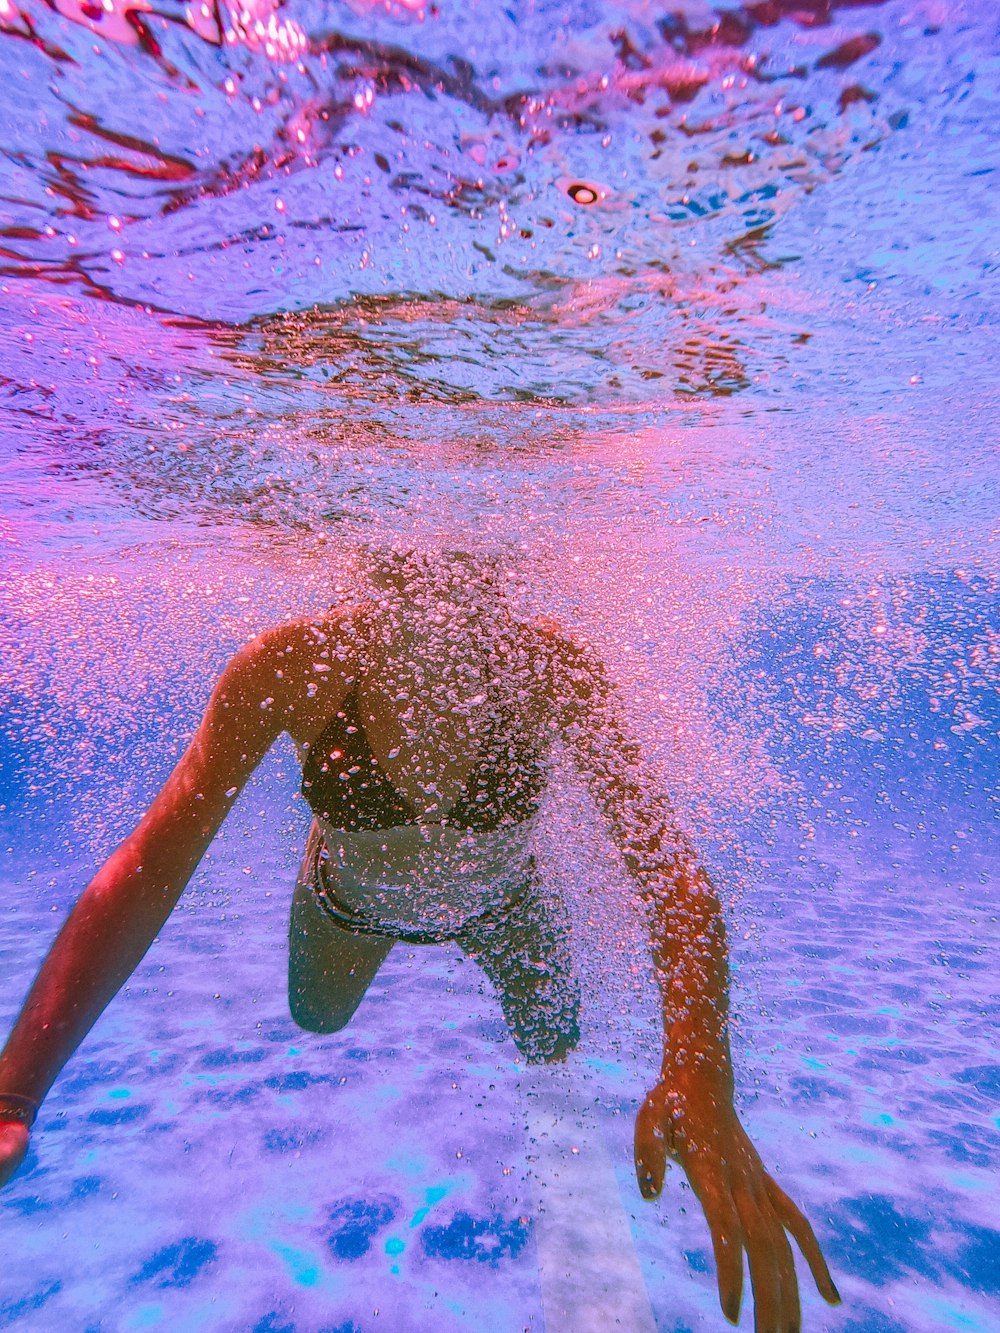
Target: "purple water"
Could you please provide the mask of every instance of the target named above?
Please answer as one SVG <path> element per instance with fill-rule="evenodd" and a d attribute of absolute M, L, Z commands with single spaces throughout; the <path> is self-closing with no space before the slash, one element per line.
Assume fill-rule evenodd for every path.
<path fill-rule="evenodd" d="M 563 4 L 132 4 L 0 0 L 3 106 L 0 227 L 3 429 L 0 474 L 3 882 L 0 1029 L 5 1031 L 67 907 L 160 786 L 231 651 L 261 628 L 351 594 L 357 541 L 426 529 L 515 549 L 520 602 L 579 627 L 602 649 L 718 883 L 729 914 L 739 1106 L 764 1160 L 813 1221 L 845 1301 L 832 1311 L 803 1282 L 804 1328 L 838 1333 L 928 1333 L 999 1328 L 996 778 L 1000 757 L 995 348 L 1000 38 L 989 6 L 957 3 Z M 293 1026 L 284 991 L 288 900 L 308 824 L 290 746 L 265 761 L 146 961 L 50 1093 L 24 1170 L 0 1197 L 0 1328 L 106 1330 L 516 1330 L 566 1327 L 552 1289 L 556 1178 L 602 1189 L 590 1215 L 619 1218 L 607 1270 L 617 1276 L 621 1328 L 722 1329 L 705 1223 L 677 1169 L 657 1204 L 642 1202 L 631 1171 L 630 1127 L 656 1063 L 655 995 L 633 891 L 571 774 L 561 776 L 545 811 L 539 863 L 568 900 L 586 1003 L 582 1048 L 544 1094 L 527 1080 L 492 994 L 454 948 L 396 948 L 348 1030 L 320 1038 Z M 564 1108 L 550 1134 L 546 1096 Z"/>

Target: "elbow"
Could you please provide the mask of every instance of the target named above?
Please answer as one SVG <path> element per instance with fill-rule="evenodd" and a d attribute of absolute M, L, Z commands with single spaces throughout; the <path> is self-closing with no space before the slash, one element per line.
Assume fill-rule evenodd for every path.
<path fill-rule="evenodd" d="M 80 905 L 85 910 L 107 911 L 134 907 L 139 904 L 159 909 L 172 907 L 177 895 L 171 894 L 175 876 L 171 875 L 169 868 L 153 865 L 138 844 L 138 839 L 130 838 L 115 851 L 87 887 L 80 899 Z"/>
<path fill-rule="evenodd" d="M 675 863 L 661 863 L 653 870 L 636 876 L 639 883 L 641 896 L 649 908 L 667 924 L 684 923 L 687 932 L 693 927 L 702 935 L 713 938 L 725 946 L 726 932 L 721 901 L 707 873 L 698 865 L 680 867 Z"/>

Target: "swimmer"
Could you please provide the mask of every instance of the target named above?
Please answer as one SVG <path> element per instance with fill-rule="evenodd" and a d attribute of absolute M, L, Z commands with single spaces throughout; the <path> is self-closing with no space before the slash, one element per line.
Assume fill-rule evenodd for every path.
<path fill-rule="evenodd" d="M 720 903 L 639 745 L 629 736 L 615 691 L 595 655 L 551 621 L 519 621 L 503 594 L 501 574 L 490 561 L 450 552 L 402 549 L 367 553 L 374 594 L 353 604 L 265 631 L 234 656 L 220 676 L 192 742 L 139 824 L 99 870 L 72 910 L 42 966 L 0 1058 L 0 1186 L 19 1169 L 37 1110 L 60 1070 L 149 949 L 244 785 L 279 735 L 289 733 L 302 761 L 302 791 L 314 817 L 290 912 L 289 1003 L 295 1020 L 308 1031 L 332 1033 L 346 1026 L 395 942 L 455 942 L 491 976 L 515 1044 L 528 1062 L 562 1061 L 578 1040 L 579 991 L 570 964 L 566 910 L 541 884 L 530 851 L 554 741 L 564 743 L 584 777 L 648 912 L 653 957 L 662 997 L 664 1038 L 661 1074 L 638 1112 L 634 1163 L 643 1197 L 660 1193 L 668 1156 L 681 1164 L 704 1211 L 714 1245 L 721 1310 L 735 1324 L 740 1314 L 745 1250 L 753 1288 L 757 1333 L 791 1333 L 800 1327 L 799 1293 L 789 1236 L 797 1242 L 826 1301 L 840 1301 L 809 1222 L 769 1175 L 737 1116 L 727 1025 L 727 953 Z"/>

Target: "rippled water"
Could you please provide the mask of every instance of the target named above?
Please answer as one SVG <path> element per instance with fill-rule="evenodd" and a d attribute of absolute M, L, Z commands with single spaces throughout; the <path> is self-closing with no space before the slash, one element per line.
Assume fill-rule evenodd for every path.
<path fill-rule="evenodd" d="M 4 872 L 2 1021 L 7 1022 L 68 904 L 160 785 L 228 654 L 259 628 L 350 594 L 358 538 L 426 530 L 516 550 L 519 601 L 583 629 L 609 660 L 730 907 L 740 1105 L 761 1153 L 814 1221 L 846 1300 L 833 1312 L 807 1294 L 805 1328 L 871 1333 L 998 1327 L 996 774 L 1000 769 L 995 348 L 1000 40 L 990 6 L 954 3 L 560 4 L 201 4 L 0 0 L 3 106 L 0 209 L 2 643 Z M 0 1200 L 0 1328 L 403 1330 L 559 1328 L 546 1284 L 552 1260 L 530 1168 L 549 1135 L 523 1088 L 495 999 L 450 949 L 397 950 L 346 1033 L 309 1038 L 290 1023 L 283 987 L 287 899 L 307 826 L 289 752 L 273 755 L 248 789 L 161 940 L 50 1095 L 27 1167 Z M 659 1204 L 642 1203 L 630 1175 L 630 1126 L 655 1060 L 654 1005 L 636 909 L 590 810 L 567 779 L 551 800 L 539 859 L 569 899 L 588 1009 L 557 1152 L 564 1175 L 589 1154 L 622 1221 L 622 1264 L 663 1331 L 721 1328 L 707 1234 L 675 1171 Z"/>

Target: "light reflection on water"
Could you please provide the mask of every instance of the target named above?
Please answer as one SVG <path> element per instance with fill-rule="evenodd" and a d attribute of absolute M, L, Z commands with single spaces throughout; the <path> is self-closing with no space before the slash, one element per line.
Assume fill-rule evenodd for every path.
<path fill-rule="evenodd" d="M 845 1308 L 807 1307 L 807 1328 L 887 1331 L 990 1327 L 998 1242 L 989 1201 L 996 1156 L 997 1065 L 991 1045 L 998 683 L 994 327 L 996 31 L 981 8 L 950 3 L 768 4 L 653 12 L 643 5 L 409 6 L 41 5 L 0 8 L 6 98 L 0 255 L 5 341 L 1 499 L 5 809 L 11 868 L 0 946 L 13 979 L 2 1017 L 11 1013 L 60 912 L 155 790 L 226 655 L 259 628 L 349 593 L 358 538 L 427 527 L 515 546 L 522 603 L 580 626 L 602 649 L 674 780 L 676 797 L 732 902 L 742 1100 L 756 1137 L 829 1246 Z M 52 1095 L 29 1171 L 4 1196 L 0 1326 L 368 1328 L 376 1305 L 391 1328 L 538 1326 L 536 1245 L 517 1229 L 531 1213 L 511 1056 L 493 1007 L 450 953 L 399 955 L 344 1040 L 304 1041 L 289 1022 L 282 992 L 284 914 L 304 825 L 284 753 L 251 787 L 164 940 Z M 659 1207 L 641 1206 L 625 1175 L 627 1134 L 650 1051 L 652 1012 L 634 920 L 588 811 L 563 791 L 548 813 L 547 870 L 572 899 L 589 1010 L 585 1076 L 617 1168 L 643 1275 L 660 1327 L 719 1327 L 705 1239 L 676 1181 Z M 364 1124 L 364 1170 L 342 1136 Z"/>

